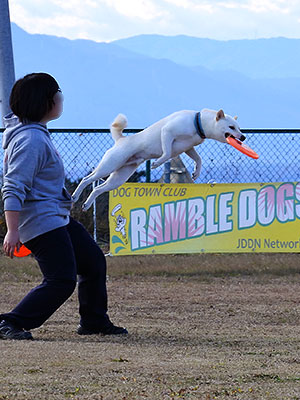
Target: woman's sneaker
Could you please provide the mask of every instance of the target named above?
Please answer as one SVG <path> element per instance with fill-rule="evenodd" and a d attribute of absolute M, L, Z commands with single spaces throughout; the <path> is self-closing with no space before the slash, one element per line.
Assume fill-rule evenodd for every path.
<path fill-rule="evenodd" d="M 94 329 L 90 329 L 85 327 L 81 325 L 80 324 L 76 332 L 80 335 L 91 335 L 95 334 L 110 335 L 124 335 L 128 334 L 128 332 L 126 328 L 116 326 L 112 323 L 110 323 L 100 328 Z"/>
<path fill-rule="evenodd" d="M 18 328 L 10 322 L 3 320 L 0 323 L 0 339 L 21 340 L 33 340 L 33 338 L 30 332 L 26 331 L 23 329 Z"/>

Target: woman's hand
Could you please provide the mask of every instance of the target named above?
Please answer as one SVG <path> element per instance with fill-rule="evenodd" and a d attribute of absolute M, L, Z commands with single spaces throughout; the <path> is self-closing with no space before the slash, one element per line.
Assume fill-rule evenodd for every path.
<path fill-rule="evenodd" d="M 15 257 L 14 256 L 14 251 L 16 247 L 17 251 L 18 251 L 21 245 L 18 229 L 14 231 L 8 231 L 5 236 L 3 244 L 3 247 L 5 254 L 11 258 Z"/>
<path fill-rule="evenodd" d="M 21 245 L 18 228 L 19 214 L 19 212 L 15 211 L 5 211 L 5 216 L 7 228 L 8 230 L 5 236 L 3 244 L 3 247 L 5 254 L 11 258 L 13 258 L 13 254 L 15 249 L 15 246 L 18 251 Z"/>

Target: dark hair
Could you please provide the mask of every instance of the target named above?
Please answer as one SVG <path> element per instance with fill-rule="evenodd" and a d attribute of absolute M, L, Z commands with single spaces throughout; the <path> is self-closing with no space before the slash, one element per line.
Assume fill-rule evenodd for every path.
<path fill-rule="evenodd" d="M 59 88 L 59 86 L 55 79 L 50 75 L 46 73 L 31 73 L 16 81 L 12 89 L 10 97 L 10 106 L 12 111 L 19 119 L 23 123 L 28 121 L 37 122 L 41 121 L 44 116 L 51 110 L 54 104 L 53 99 Z"/>

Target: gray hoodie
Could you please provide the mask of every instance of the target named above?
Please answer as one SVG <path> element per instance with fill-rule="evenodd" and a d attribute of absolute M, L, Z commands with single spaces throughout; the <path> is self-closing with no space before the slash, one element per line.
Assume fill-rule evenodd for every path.
<path fill-rule="evenodd" d="M 2 145 L 5 150 L 4 159 L 2 197 L 4 202 L 4 211 L 20 211 L 19 227 L 20 239 L 23 243 L 35 237 L 69 223 L 69 216 L 72 203 L 71 197 L 64 187 L 65 177 L 63 163 L 52 142 L 48 130 L 44 125 L 36 123 L 22 124 L 15 115 L 10 114 L 4 118 L 5 128 Z"/>

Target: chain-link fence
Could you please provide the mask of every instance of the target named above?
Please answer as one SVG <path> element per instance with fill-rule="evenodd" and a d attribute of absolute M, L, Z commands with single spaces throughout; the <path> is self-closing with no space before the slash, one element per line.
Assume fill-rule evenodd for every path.
<path fill-rule="evenodd" d="M 298 181 L 300 177 L 299 167 L 300 163 L 300 130 L 273 130 L 242 130 L 246 138 L 246 144 L 255 150 L 259 155 L 259 160 L 253 160 L 226 144 L 207 139 L 202 145 L 197 146 L 197 150 L 202 159 L 202 167 L 201 174 L 195 183 L 205 183 L 212 180 L 219 183 Z M 50 129 L 51 137 L 64 162 L 67 180 L 71 182 L 77 182 L 96 167 L 106 151 L 113 145 L 113 140 L 108 129 Z M 183 181 L 187 182 L 193 170 L 194 163 L 187 155 L 183 154 L 180 157 L 182 161 L 172 162 L 170 170 L 171 181 L 178 182 L 176 175 L 184 175 Z M 149 163 L 144 163 L 138 168 L 139 173 L 133 179 L 142 182 L 148 181 L 153 182 L 164 181 L 166 168 L 162 166 L 150 172 Z M 124 134 L 130 135 L 140 131 L 140 129 L 125 129 Z M 0 132 L 2 134 L 3 128 Z"/>
<path fill-rule="evenodd" d="M 299 167 L 300 163 L 300 130 L 277 130 L 243 130 L 247 144 L 259 154 L 259 160 L 251 159 L 238 151 L 231 146 L 208 139 L 196 149 L 202 159 L 202 167 L 201 174 L 196 183 L 216 182 L 221 183 L 266 182 L 300 181 Z M 114 143 L 110 133 L 109 129 L 50 129 L 51 137 L 64 162 L 68 189 L 72 193 L 80 179 L 92 171 L 98 164 L 104 154 Z M 154 170 L 150 170 L 150 160 L 139 166 L 137 173 L 132 176 L 131 181 L 140 182 L 192 182 L 191 175 L 194 167 L 193 162 L 187 155 L 183 154 L 170 162 Z M 104 194 L 97 199 L 97 205 L 87 213 L 82 213 L 78 202 L 72 210 L 74 216 L 81 221 L 99 242 L 108 242 L 109 238 L 108 225 L 108 195 Z M 137 133 L 140 129 L 125 129 L 124 134 L 129 135 Z M 82 198 L 86 198 L 91 188 L 87 188 Z M 3 224 L 3 217 L 0 221 L 0 231 Z M 1 135 L 4 129 L 0 129 Z M 4 150 L 0 150 L 2 156 Z"/>

